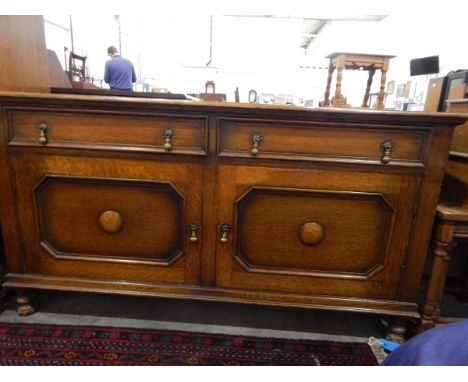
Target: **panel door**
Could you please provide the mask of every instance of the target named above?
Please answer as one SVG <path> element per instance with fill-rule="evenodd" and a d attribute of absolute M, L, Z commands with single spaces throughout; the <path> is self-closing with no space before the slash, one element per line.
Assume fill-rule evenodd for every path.
<path fill-rule="evenodd" d="M 116 159 L 68 157 L 51 155 L 24 155 L 12 156 L 15 186 L 17 190 L 17 208 L 24 251 L 24 268 L 26 273 L 76 277 L 185 284 L 199 284 L 200 265 L 201 183 L 201 168 L 199 164 L 165 163 Z"/>
<path fill-rule="evenodd" d="M 332 296 L 366 297 L 392 299 L 397 298 L 399 281 L 408 240 L 419 179 L 413 176 L 378 173 L 306 169 L 257 168 L 225 165 L 219 168 L 219 196 L 217 260 L 217 284 L 222 287 L 303 293 Z"/>

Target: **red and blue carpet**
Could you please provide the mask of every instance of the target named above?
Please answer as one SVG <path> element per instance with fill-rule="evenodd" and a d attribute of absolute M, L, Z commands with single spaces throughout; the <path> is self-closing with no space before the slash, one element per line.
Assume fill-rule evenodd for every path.
<path fill-rule="evenodd" d="M 257 366 L 266 365 L 328 365 L 339 366 L 378 365 L 376 359 L 370 347 L 364 343 L 346 343 L 312 340 L 298 340 L 271 338 L 263 338 L 178 331 L 115 328 L 107 327 L 85 327 L 46 325 L 12 324 L 0 323 L 0 365 L 161 365 L 229 365 Z"/>

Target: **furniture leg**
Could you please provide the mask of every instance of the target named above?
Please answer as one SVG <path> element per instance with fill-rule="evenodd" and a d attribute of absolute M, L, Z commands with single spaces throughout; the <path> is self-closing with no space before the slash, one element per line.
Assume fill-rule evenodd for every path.
<path fill-rule="evenodd" d="M 369 75 L 367 83 L 367 85 L 365 93 L 363 100 L 362 107 L 368 107 L 368 103 L 370 91 L 373 80 L 374 75 L 375 73 L 375 69 L 371 69 L 370 71 L 369 69 Z M 372 105 L 369 106 L 372 107 Z"/>
<path fill-rule="evenodd" d="M 436 246 L 434 252 L 434 256 L 429 283 L 427 291 L 421 319 L 421 324 L 416 331 L 419 333 L 435 326 L 440 317 L 440 301 L 443 293 L 450 257 L 451 250 L 453 246 L 454 223 L 449 221 L 442 221 L 437 225 L 436 242 Z"/>
<path fill-rule="evenodd" d="M 378 101 L 376 107 L 378 109 L 384 109 L 385 86 L 386 80 L 386 74 L 387 70 L 386 69 L 382 69 L 381 72 L 381 82 L 380 89 L 378 97 Z"/>
<path fill-rule="evenodd" d="M 342 67 L 337 67 L 337 76 L 335 94 L 334 100 L 332 104 L 335 106 L 339 107 L 341 106 L 345 106 L 343 100 L 342 101 L 341 86 L 343 69 L 345 69 Z"/>
<path fill-rule="evenodd" d="M 329 106 L 330 104 L 329 95 L 330 97 L 330 90 L 332 79 L 333 73 L 335 68 L 334 67 L 332 63 L 333 62 L 330 62 L 329 67 L 328 75 L 325 93 L 324 96 L 323 106 Z"/>
<path fill-rule="evenodd" d="M 401 343 L 405 342 L 405 334 L 407 330 L 407 320 L 406 318 L 398 317 L 392 317 L 389 322 L 388 332 L 386 336 L 387 339 L 394 342 Z"/>
<path fill-rule="evenodd" d="M 36 312 L 37 308 L 37 304 L 36 304 L 32 295 L 29 291 L 25 290 L 22 290 L 18 292 L 16 302 L 17 300 L 17 307 L 16 311 L 19 316 L 27 316 L 32 314 Z"/>
<path fill-rule="evenodd" d="M 3 286 L 3 278 L 4 270 L 1 264 L 0 265 L 0 312 L 1 314 L 4 310 L 4 306 L 6 297 L 6 292 L 4 287 Z"/>
<path fill-rule="evenodd" d="M 0 312 L 1 314 L 4 310 L 5 306 L 5 292 L 3 288 L 1 288 L 0 291 Z"/>

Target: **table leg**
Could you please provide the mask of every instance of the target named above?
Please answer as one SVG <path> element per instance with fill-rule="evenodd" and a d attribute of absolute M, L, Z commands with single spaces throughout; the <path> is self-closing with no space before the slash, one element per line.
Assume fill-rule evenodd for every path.
<path fill-rule="evenodd" d="M 373 77 L 375 73 L 375 69 L 371 69 L 370 71 L 369 69 L 369 75 L 367 83 L 367 85 L 365 93 L 363 100 L 362 107 L 368 107 L 368 103 L 371 86 L 373 81 Z M 369 106 L 372 107 L 372 105 Z"/>
<path fill-rule="evenodd" d="M 434 326 L 438 321 L 440 317 L 440 302 L 443 294 L 451 251 L 454 245 L 453 238 L 455 226 L 453 222 L 447 221 L 442 221 L 437 225 L 436 242 L 436 246 L 434 252 L 434 257 L 424 306 L 421 319 L 421 324 L 416 332 L 421 332 Z"/>
<path fill-rule="evenodd" d="M 335 94 L 334 98 L 332 102 L 332 106 L 337 107 L 347 107 L 347 103 L 346 98 L 342 96 L 341 89 L 342 76 L 343 74 L 344 66 L 337 66 L 337 76 Z"/>
<path fill-rule="evenodd" d="M 387 70 L 386 69 L 382 69 L 381 72 L 381 80 L 380 91 L 378 97 L 378 101 L 376 107 L 378 109 L 384 109 L 385 86 L 386 80 L 386 74 Z"/>
<path fill-rule="evenodd" d="M 333 73 L 334 71 L 334 67 L 332 63 L 330 61 L 328 75 L 325 93 L 324 96 L 323 106 L 329 106 L 330 104 L 329 95 L 330 97 L 330 88 L 332 80 Z"/>

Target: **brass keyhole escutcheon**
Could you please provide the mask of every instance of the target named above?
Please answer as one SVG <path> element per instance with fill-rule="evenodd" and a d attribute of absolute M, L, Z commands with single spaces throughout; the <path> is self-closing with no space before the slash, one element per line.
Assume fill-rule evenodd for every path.
<path fill-rule="evenodd" d="M 229 239 L 228 238 L 232 230 L 232 226 L 231 225 L 227 223 L 224 223 L 219 226 L 219 231 L 221 235 L 220 242 L 224 244 L 227 243 Z"/>
<path fill-rule="evenodd" d="M 99 217 L 99 222 L 100 226 L 105 232 L 109 234 L 113 234 L 118 233 L 121 229 L 123 225 L 123 220 L 122 215 L 118 212 L 114 210 L 108 210 L 101 213 Z"/>
<path fill-rule="evenodd" d="M 196 223 L 190 223 L 189 226 L 190 236 L 189 240 L 193 243 L 198 242 L 199 238 L 198 237 L 200 229 L 200 225 Z"/>
<path fill-rule="evenodd" d="M 264 140 L 263 136 L 260 134 L 256 133 L 251 135 L 249 141 L 252 146 L 251 153 L 254 158 L 259 154 L 259 147 L 263 144 Z"/>
<path fill-rule="evenodd" d="M 395 143 L 390 139 L 388 139 L 381 142 L 380 146 L 380 150 L 383 154 L 381 161 L 384 165 L 389 163 L 391 159 L 391 155 L 390 154 L 394 151 L 395 147 Z"/>
<path fill-rule="evenodd" d="M 316 222 L 307 222 L 302 225 L 299 230 L 299 238 L 303 244 L 310 246 L 318 244 L 323 239 L 324 233 L 324 229 L 322 225 Z"/>
<path fill-rule="evenodd" d="M 38 126 L 39 132 L 39 136 L 38 140 L 41 145 L 46 145 L 48 142 L 48 137 L 47 135 L 49 131 L 49 125 L 45 122 L 39 122 L 37 126 Z"/>
<path fill-rule="evenodd" d="M 164 149 L 168 152 L 172 150 L 173 146 L 172 145 L 172 141 L 175 135 L 175 134 L 174 130 L 170 128 L 167 128 L 163 130 L 163 137 L 165 141 L 164 145 Z"/>

